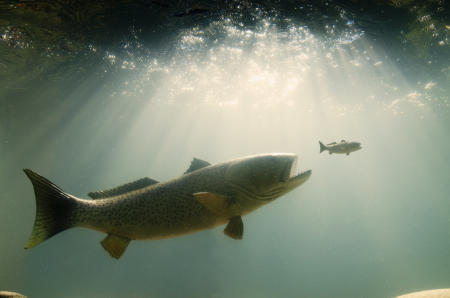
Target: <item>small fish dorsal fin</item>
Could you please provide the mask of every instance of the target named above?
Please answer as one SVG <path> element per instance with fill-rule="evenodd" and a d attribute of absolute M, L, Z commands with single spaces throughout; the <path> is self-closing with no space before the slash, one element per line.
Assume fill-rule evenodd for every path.
<path fill-rule="evenodd" d="M 183 173 L 186 174 L 210 165 L 210 163 L 200 159 L 194 158 L 191 162 L 190 166 L 186 172 Z"/>
<path fill-rule="evenodd" d="M 97 191 L 88 193 L 88 196 L 92 198 L 93 199 L 98 199 L 119 195 L 124 194 L 124 193 L 136 190 L 155 184 L 159 183 L 159 182 L 150 178 L 146 177 L 130 183 L 129 183 L 110 189 L 101 191 Z"/>

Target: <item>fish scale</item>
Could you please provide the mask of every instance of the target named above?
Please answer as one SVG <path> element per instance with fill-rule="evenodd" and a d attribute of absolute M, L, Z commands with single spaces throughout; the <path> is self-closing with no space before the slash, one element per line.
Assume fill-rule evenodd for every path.
<path fill-rule="evenodd" d="M 311 171 L 291 176 L 292 168 L 298 158 L 292 154 L 280 154 L 276 153 L 245 157 L 214 165 L 198 159 L 193 160 L 188 170 L 180 177 L 161 183 L 147 177 L 107 190 L 88 193 L 92 200 L 81 199 L 68 194 L 51 182 L 33 171 L 25 169 L 25 172 L 33 184 L 36 196 L 36 220 L 27 248 L 33 247 L 65 229 L 73 227 L 84 227 L 106 233 L 107 237 L 100 242 L 113 258 L 120 258 L 131 240 L 158 239 L 178 236 L 212 228 L 227 223 L 224 233 L 234 239 L 242 239 L 243 225 L 241 217 L 299 186 L 309 178 Z"/>

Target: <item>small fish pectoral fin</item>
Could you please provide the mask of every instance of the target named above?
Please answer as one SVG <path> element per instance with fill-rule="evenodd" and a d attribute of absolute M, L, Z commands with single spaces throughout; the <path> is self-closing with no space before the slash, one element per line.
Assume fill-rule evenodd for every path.
<path fill-rule="evenodd" d="M 190 166 L 186 172 L 183 173 L 186 174 L 210 165 L 210 163 L 200 159 L 194 158 L 191 162 Z"/>
<path fill-rule="evenodd" d="M 224 230 L 224 234 L 232 238 L 237 240 L 241 240 L 243 237 L 243 222 L 241 216 L 235 216 L 233 217 L 232 217 L 227 225 Z"/>
<path fill-rule="evenodd" d="M 93 199 L 100 199 L 123 194 L 132 191 L 136 190 L 152 185 L 159 183 L 159 182 L 153 179 L 146 177 L 136 181 L 119 186 L 115 188 L 110 189 L 101 191 L 91 192 L 87 195 Z"/>
<path fill-rule="evenodd" d="M 108 236 L 104 238 L 101 242 L 101 243 L 103 247 L 113 258 L 118 259 L 120 258 L 126 249 L 130 241 L 130 239 L 123 237 L 111 234 L 108 234 Z"/>
<path fill-rule="evenodd" d="M 227 212 L 230 206 L 229 205 L 227 197 L 222 195 L 210 192 L 196 192 L 198 193 L 194 193 L 194 195 L 197 201 L 198 201 L 209 210 L 214 213 L 218 215 L 219 215 L 223 214 Z"/>

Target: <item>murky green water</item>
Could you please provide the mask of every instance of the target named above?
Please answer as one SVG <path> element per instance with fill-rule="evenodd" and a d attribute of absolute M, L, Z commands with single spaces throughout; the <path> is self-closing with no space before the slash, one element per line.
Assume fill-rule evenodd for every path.
<path fill-rule="evenodd" d="M 449 22 L 447 1 L 428 1 L 422 5 L 411 1 L 360 3 L 354 1 L 261 3 L 241 2 L 121 2 L 93 4 L 19 1 L 0 5 L 0 150 L 0 290 L 16 291 L 32 297 L 391 297 L 424 289 L 450 288 L 450 157 Z M 183 174 L 194 156 L 215 163 L 246 155 L 272 152 L 291 152 L 299 155 L 299 168 L 314 171 L 309 181 L 284 197 L 244 217 L 244 240 L 236 241 L 224 236 L 221 228 L 166 240 L 132 242 L 120 260 L 113 260 L 99 244 L 105 235 L 91 230 L 76 228 L 62 232 L 29 251 L 23 249 L 31 232 L 35 214 L 34 192 L 22 169 L 32 168 L 74 196 L 86 198 L 88 192 L 117 186 L 147 176 L 163 182 Z M 363 149 L 347 156 L 319 153 L 319 140 L 327 143 L 344 139 L 362 142 Z"/>

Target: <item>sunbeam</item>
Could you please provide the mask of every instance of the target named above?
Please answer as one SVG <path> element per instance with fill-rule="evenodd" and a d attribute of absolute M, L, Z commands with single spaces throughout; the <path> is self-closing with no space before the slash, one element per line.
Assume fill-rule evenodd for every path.
<path fill-rule="evenodd" d="M 114 38 L 120 45 L 116 46 L 88 41 L 73 59 L 99 59 L 103 64 L 79 67 L 93 70 L 66 84 L 55 79 L 39 80 L 30 75 L 29 92 L 16 90 L 18 79 L 5 83 L 0 95 L 8 100 L 0 103 L 0 153 L 5 157 L 4 170 L 0 172 L 0 216 L 12 224 L 2 226 L 1 233 L 8 244 L 1 251 L 0 281 L 4 275 L 8 285 L 29 290 L 29 296 L 70 297 L 385 297 L 423 288 L 449 287 L 450 250 L 448 164 L 450 148 L 447 122 L 440 115 L 448 115 L 450 101 L 442 95 L 447 87 L 434 75 L 411 74 L 398 61 L 409 58 L 394 55 L 363 26 L 369 19 L 357 20 L 352 12 L 338 5 L 333 17 L 322 11 L 336 3 L 309 4 L 292 0 L 295 11 L 267 11 L 246 1 L 232 2 L 231 7 L 193 5 L 188 1 L 180 8 L 181 2 L 150 1 L 146 7 L 161 9 L 161 19 L 172 21 L 167 32 L 152 23 L 152 30 L 138 27 L 139 18 L 127 23 L 125 11 L 113 23 L 118 28 L 125 25 L 116 23 L 123 18 L 130 36 L 107 34 L 102 39 Z M 213 164 L 243 156 L 273 152 L 297 154 L 300 171 L 312 169 L 311 178 L 301 187 L 267 207 L 244 217 L 244 240 L 238 241 L 224 237 L 221 227 L 178 238 L 154 241 L 132 241 L 132 248 L 121 260 L 112 262 L 98 243 L 104 235 L 87 229 L 73 229 L 55 236 L 33 249 L 22 251 L 31 230 L 35 213 L 32 187 L 21 172 L 22 167 L 35 170 L 75 197 L 86 198 L 89 192 L 107 189 L 146 177 L 162 182 L 183 175 L 194 157 Z M 342 140 L 362 142 L 362 149 L 347 155 L 319 151 L 319 140 L 325 144 Z M 11 32 L 26 32 L 25 28 L 9 26 L 0 40 L 0 48 L 18 46 L 25 54 L 34 47 L 19 43 Z M 54 46 L 66 51 L 81 46 L 68 39 Z M 315 26 L 296 18 L 296 14 L 314 19 Z M 48 283 L 47 276 L 55 287 L 46 294 L 42 285 Z M 17 7 L 35 11 L 36 7 L 24 2 Z M 12 66 L 0 58 L 0 71 Z M 96 19 L 84 27 L 95 31 Z M 149 23 L 148 10 L 144 9 L 143 19 Z M 443 65 L 441 73 L 449 72 Z M 78 14 L 66 16 L 77 19 Z"/>

